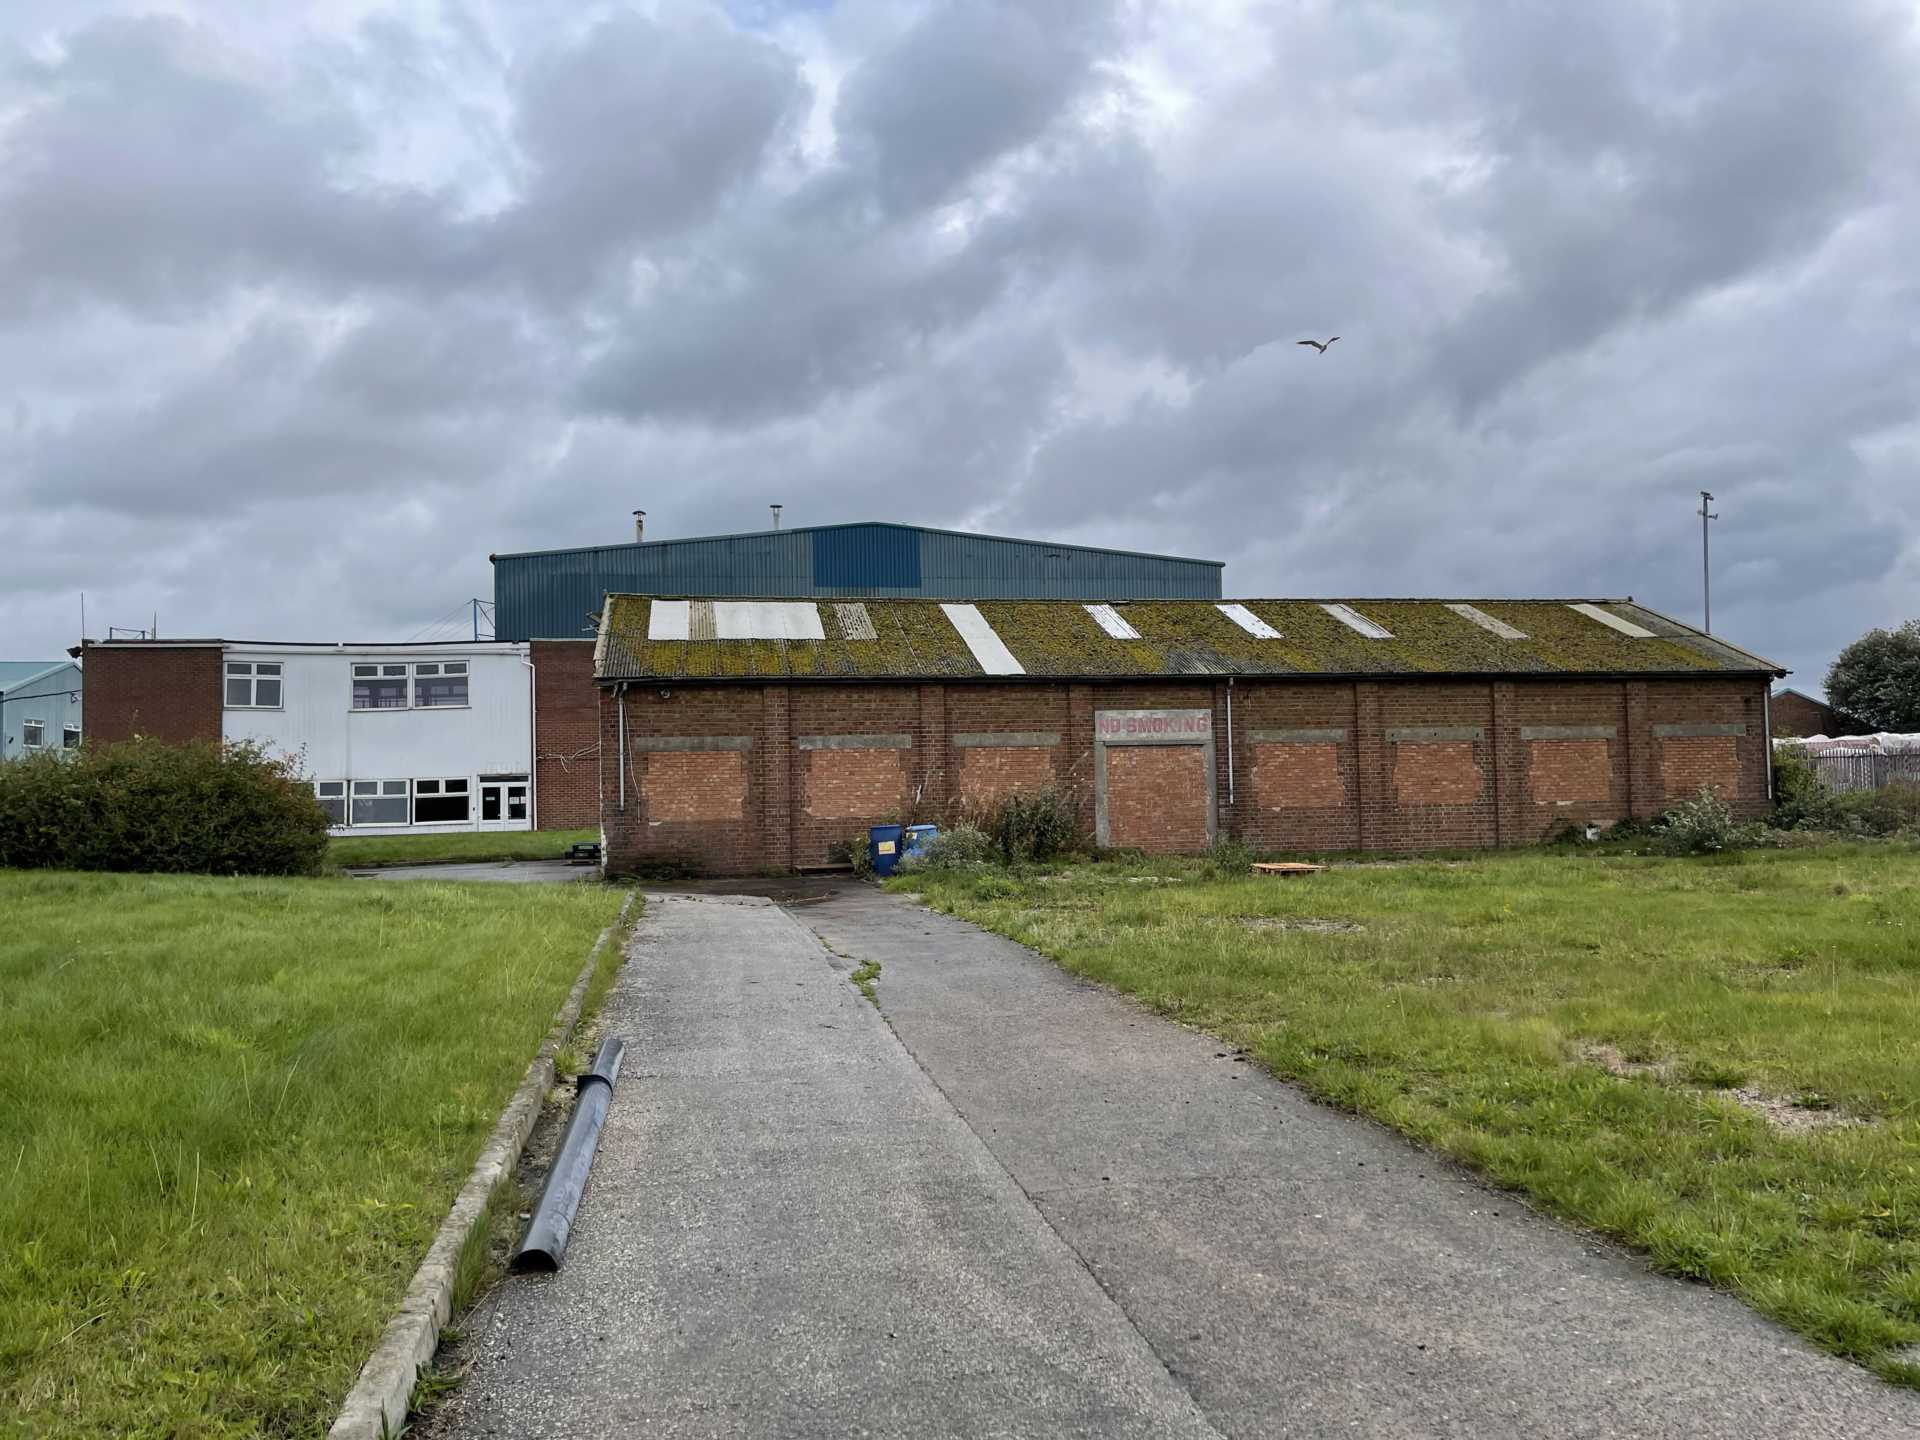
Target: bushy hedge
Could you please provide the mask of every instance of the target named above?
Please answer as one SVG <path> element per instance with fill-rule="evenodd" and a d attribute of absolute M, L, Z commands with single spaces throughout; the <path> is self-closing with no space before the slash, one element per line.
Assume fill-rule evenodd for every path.
<path fill-rule="evenodd" d="M 1783 747 L 1776 752 L 1774 772 L 1776 801 L 1773 822 L 1778 828 L 1832 833 L 1852 837 L 1912 836 L 1920 833 L 1920 785 L 1899 779 L 1881 788 L 1835 792 L 1821 779 L 1805 752 L 1797 747 Z"/>
<path fill-rule="evenodd" d="M 196 743 L 177 747 L 147 738 L 108 746 L 85 745 L 78 753 L 48 754 L 0 764 L 0 867 L 276 875 L 313 874 L 320 869 L 326 850 L 328 818 L 295 765 L 251 744 Z"/>

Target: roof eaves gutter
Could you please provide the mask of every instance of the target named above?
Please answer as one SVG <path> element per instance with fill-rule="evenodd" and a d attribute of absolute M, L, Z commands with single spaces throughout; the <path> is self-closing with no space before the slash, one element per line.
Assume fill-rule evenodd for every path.
<path fill-rule="evenodd" d="M 673 687 L 796 685 L 953 684 L 1212 684 L 1227 678 L 1255 681 L 1325 683 L 1416 681 L 1448 682 L 1609 681 L 1752 679 L 1789 673 L 1757 668 L 1752 669 L 1609 671 L 1507 671 L 1307 672 L 1223 671 L 1200 673 L 1130 673 L 969 675 L 925 674 L 775 675 L 707 676 L 656 674 L 595 675 L 595 683 L 602 686 L 631 685 Z"/>

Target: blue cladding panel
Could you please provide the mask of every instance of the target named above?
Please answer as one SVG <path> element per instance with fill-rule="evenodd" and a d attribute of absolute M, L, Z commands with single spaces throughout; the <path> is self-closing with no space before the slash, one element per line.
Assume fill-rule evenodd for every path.
<path fill-rule="evenodd" d="M 1015 598 L 1106 600 L 1174 598 L 1219 599 L 1222 570 L 1217 563 L 873 523 L 854 524 L 499 556 L 494 560 L 497 639 L 508 640 L 589 638 L 604 595 L 611 592 L 700 597 L 899 597 L 961 600 Z"/>
<path fill-rule="evenodd" d="M 816 590 L 883 591 L 917 592 L 921 584 L 921 535 L 912 529 L 875 526 L 852 526 L 816 529 L 812 536 L 814 585 Z"/>

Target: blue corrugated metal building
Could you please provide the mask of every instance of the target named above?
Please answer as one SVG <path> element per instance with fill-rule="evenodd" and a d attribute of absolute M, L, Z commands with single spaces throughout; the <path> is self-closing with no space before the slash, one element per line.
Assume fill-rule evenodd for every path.
<path fill-rule="evenodd" d="M 0 761 L 78 746 L 82 731 L 83 689 L 81 668 L 70 660 L 0 662 Z"/>
<path fill-rule="evenodd" d="M 1219 599 L 1224 562 L 975 534 L 883 522 L 862 522 L 494 556 L 495 638 L 502 640 L 585 638 L 591 635 L 606 593 L 665 594 L 681 597 L 899 597 L 933 599 Z"/>

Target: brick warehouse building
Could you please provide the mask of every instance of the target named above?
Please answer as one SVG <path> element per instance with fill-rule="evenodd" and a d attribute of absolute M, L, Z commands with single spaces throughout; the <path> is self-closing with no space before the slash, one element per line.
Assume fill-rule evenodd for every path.
<path fill-rule="evenodd" d="M 911 814 L 939 821 L 1020 788 L 1056 787 L 1075 798 L 1084 828 L 1103 845 L 1195 852 L 1225 833 L 1258 850 L 1407 850 L 1533 843 L 1569 824 L 1648 818 L 1710 784 L 1742 815 L 1759 815 L 1769 802 L 1768 690 L 1779 666 L 1628 601 L 1160 601 L 1087 604 L 1058 601 L 715 601 L 611 595 L 595 641 L 602 829 L 613 874 L 664 861 L 735 874 L 819 865 L 868 826 Z"/>
<path fill-rule="evenodd" d="M 594 677 L 595 622 L 606 591 L 675 589 L 676 593 L 845 596 L 909 595 L 954 600 L 994 597 L 1219 597 L 1223 562 L 871 521 L 621 543 L 495 556 L 494 643 L 514 645 L 527 724 L 508 775 L 498 729 L 475 738 L 459 708 L 406 706 L 357 716 L 344 662 L 334 675 L 285 671 L 287 663 L 311 669 L 313 652 L 354 651 L 359 660 L 404 663 L 414 648 L 426 664 L 480 660 L 495 644 L 439 642 L 427 647 L 260 645 L 221 639 L 84 642 L 85 684 L 94 738 L 108 743 L 139 733 L 167 740 L 259 738 L 298 751 L 320 785 L 378 785 L 369 813 L 389 813 L 385 789 L 406 783 L 413 816 L 426 780 L 427 814 L 444 813 L 447 782 L 467 776 L 474 825 L 482 825 L 488 785 L 526 781 L 526 807 L 540 829 L 588 828 L 599 824 L 601 792 L 599 705 Z M 282 665 L 283 705 L 226 704 L 227 665 L 250 662 Z M 501 791 L 506 811 L 516 810 L 513 791 Z M 322 764 L 337 739 L 340 754 Z M 271 723 L 277 707 L 288 723 Z"/>

